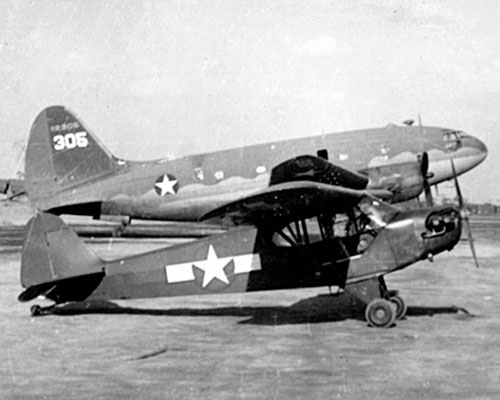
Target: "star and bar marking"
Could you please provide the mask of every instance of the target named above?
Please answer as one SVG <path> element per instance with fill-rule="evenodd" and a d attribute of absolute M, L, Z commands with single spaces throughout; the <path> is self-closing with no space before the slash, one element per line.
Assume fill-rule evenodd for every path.
<path fill-rule="evenodd" d="M 174 176 L 170 174 L 164 174 L 155 181 L 154 188 L 157 194 L 162 197 L 168 194 L 171 195 L 175 195 L 177 192 L 179 184 L 178 180 Z"/>
<path fill-rule="evenodd" d="M 202 288 L 208 287 L 213 281 L 217 281 L 227 286 L 231 284 L 230 280 L 225 269 L 233 261 L 234 269 L 233 275 L 247 273 L 261 269 L 259 254 L 246 254 L 229 257 L 218 257 L 216 252 L 214 246 L 210 243 L 207 256 L 205 260 L 196 261 L 185 263 L 168 265 L 165 267 L 166 273 L 167 283 L 176 283 L 192 281 L 196 280 L 194 268 L 203 271 L 203 280 L 201 284 Z"/>
<path fill-rule="evenodd" d="M 228 265 L 228 261 L 223 258 L 218 258 L 218 257 L 213 246 L 210 244 L 207 258 L 205 261 L 201 261 L 193 263 L 194 266 L 204 271 L 202 287 L 206 287 L 212 280 L 217 279 L 229 286 L 229 281 L 224 269 Z"/>

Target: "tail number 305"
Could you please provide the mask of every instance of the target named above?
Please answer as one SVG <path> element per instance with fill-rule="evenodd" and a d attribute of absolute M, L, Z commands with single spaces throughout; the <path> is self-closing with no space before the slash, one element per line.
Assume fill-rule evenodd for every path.
<path fill-rule="evenodd" d="M 58 151 L 66 149 L 73 149 L 77 147 L 84 148 L 88 146 L 87 132 L 83 131 L 73 133 L 69 133 L 62 135 L 56 135 L 53 137 L 54 145 L 54 150 Z"/>

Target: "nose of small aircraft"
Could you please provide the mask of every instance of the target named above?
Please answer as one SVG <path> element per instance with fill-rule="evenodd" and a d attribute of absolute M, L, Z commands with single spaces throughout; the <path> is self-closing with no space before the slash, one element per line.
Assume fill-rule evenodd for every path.
<path fill-rule="evenodd" d="M 454 207 L 442 207 L 431 210 L 426 216 L 424 224 L 425 231 L 422 235 L 426 252 L 432 254 L 437 254 L 443 251 L 452 249 L 458 242 L 460 238 L 462 229 L 462 218 L 459 210 Z"/>

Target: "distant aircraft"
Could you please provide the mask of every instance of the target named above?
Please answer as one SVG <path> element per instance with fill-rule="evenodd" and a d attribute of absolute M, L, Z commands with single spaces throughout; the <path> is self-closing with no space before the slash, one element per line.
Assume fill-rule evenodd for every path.
<path fill-rule="evenodd" d="M 245 202 L 237 202 L 219 212 L 231 214 L 233 220 L 245 224 L 223 233 L 188 243 L 110 261 L 101 260 L 57 215 L 39 212 L 28 224 L 22 253 L 21 270 L 21 283 L 25 290 L 19 296 L 19 301 L 30 301 L 41 295 L 55 302 L 53 306 L 43 308 L 37 305 L 31 307 L 32 316 L 57 312 L 64 303 L 99 300 L 145 298 L 243 292 L 325 286 L 338 286 L 366 304 L 365 316 L 368 323 L 375 327 L 388 327 L 406 314 L 406 305 L 401 297 L 386 287 L 384 275 L 453 248 L 459 240 L 461 232 L 461 214 L 455 207 L 441 207 L 404 211 L 400 211 L 374 197 L 366 191 L 309 181 L 283 183 L 277 191 L 271 188 L 245 198 Z"/>
<path fill-rule="evenodd" d="M 456 130 L 422 126 L 395 126 L 287 140 L 183 157 L 178 159 L 147 161 L 128 161 L 113 156 L 77 117 L 64 106 L 51 106 L 42 111 L 33 123 L 26 152 L 25 167 L 25 188 L 30 201 L 34 208 L 56 214 L 70 214 L 89 215 L 99 219 L 102 215 L 122 215 L 137 219 L 195 221 L 224 216 L 224 223 L 233 224 L 229 205 L 261 193 L 278 196 L 292 182 L 314 182 L 320 184 L 335 185 L 355 190 L 365 190 L 390 202 L 397 202 L 417 197 L 424 189 L 428 194 L 430 186 L 453 178 L 450 160 L 454 161 L 455 171 L 458 176 L 481 163 L 487 155 L 487 147 L 476 138 Z"/>
<path fill-rule="evenodd" d="M 0 193 L 5 195 L 7 200 L 11 200 L 26 194 L 24 186 L 24 180 L 15 178 L 11 179 L 0 179 Z"/>

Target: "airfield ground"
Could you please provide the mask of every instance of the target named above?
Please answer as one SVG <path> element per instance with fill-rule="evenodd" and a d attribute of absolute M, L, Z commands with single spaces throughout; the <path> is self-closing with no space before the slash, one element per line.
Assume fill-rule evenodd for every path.
<path fill-rule="evenodd" d="M 239 295 L 217 295 L 194 298 L 152 299 L 99 304 L 78 313 L 31 318 L 28 304 L 18 303 L 20 253 L 18 248 L 6 246 L 0 254 L 0 399 L 247 399 L 498 399 L 500 393 L 500 219 L 474 219 L 473 227 L 481 268 L 475 268 L 466 242 L 461 242 L 452 252 L 437 256 L 434 263 L 423 262 L 388 277 L 388 287 L 399 290 L 409 306 L 408 316 L 391 329 L 369 329 L 363 317 L 363 310 L 345 296 L 327 296 L 327 288 L 268 292 Z M 140 251 L 159 243 L 100 243 L 93 246 L 101 253 L 118 253 L 126 249 Z"/>

